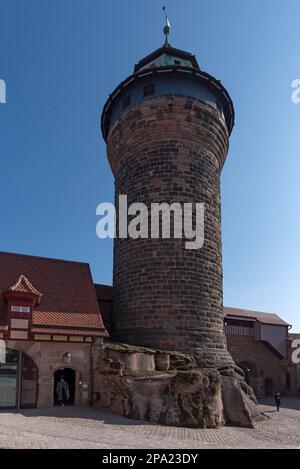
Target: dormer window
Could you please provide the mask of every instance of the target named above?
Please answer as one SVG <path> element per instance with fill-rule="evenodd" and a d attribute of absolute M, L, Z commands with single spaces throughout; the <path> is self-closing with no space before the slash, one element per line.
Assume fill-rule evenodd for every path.
<path fill-rule="evenodd" d="M 11 310 L 12 312 L 25 313 L 30 313 L 31 309 L 29 306 L 20 306 L 13 305 L 11 306 Z"/>
<path fill-rule="evenodd" d="M 217 109 L 219 113 L 219 114 L 223 115 L 223 110 L 221 102 L 217 99 L 216 104 Z"/>
<path fill-rule="evenodd" d="M 123 99 L 122 104 L 122 108 L 123 112 L 129 105 L 130 107 L 131 101 L 131 97 L 132 96 L 128 95 Z"/>

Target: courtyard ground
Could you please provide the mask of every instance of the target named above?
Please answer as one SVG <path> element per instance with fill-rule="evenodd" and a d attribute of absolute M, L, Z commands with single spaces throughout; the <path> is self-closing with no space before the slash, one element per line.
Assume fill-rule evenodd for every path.
<path fill-rule="evenodd" d="M 0 448 L 47 448 L 51 449 L 60 448 L 69 448 L 136 449 L 154 449 L 251 448 L 300 448 L 300 399 L 283 399 L 283 407 L 279 413 L 275 411 L 273 401 L 265 401 L 261 404 L 261 408 L 270 418 L 257 424 L 254 429 L 249 429 L 226 427 L 216 430 L 193 429 L 169 427 L 151 424 L 146 422 L 126 419 L 107 411 L 88 408 L 70 407 L 60 408 L 24 410 L 19 412 L 7 411 L 0 411 Z"/>

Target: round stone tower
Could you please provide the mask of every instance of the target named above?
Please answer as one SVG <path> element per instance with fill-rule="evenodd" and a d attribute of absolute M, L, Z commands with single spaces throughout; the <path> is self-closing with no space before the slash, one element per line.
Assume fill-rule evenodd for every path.
<path fill-rule="evenodd" d="M 186 238 L 175 237 L 171 229 L 171 238 L 151 238 L 151 221 L 149 216 L 149 237 L 134 239 L 124 237 L 124 225 L 121 236 L 117 228 L 114 253 L 113 339 L 131 344 L 178 351 L 194 355 L 200 367 L 223 368 L 234 364 L 227 350 L 223 326 L 222 262 L 221 229 L 220 174 L 227 155 L 229 137 L 234 124 L 234 109 L 229 94 L 218 80 L 200 69 L 195 56 L 166 44 L 143 59 L 135 66 L 133 74 L 120 84 L 110 96 L 104 107 L 101 124 L 103 136 L 107 144 L 107 154 L 115 178 L 117 222 L 118 227 L 119 195 L 127 195 L 127 205 L 137 202 L 145 203 L 150 213 L 152 203 L 180 203 L 204 204 L 204 242 L 202 247 L 197 249 L 187 249 Z M 193 216 L 194 224 L 196 219 L 194 209 Z"/>

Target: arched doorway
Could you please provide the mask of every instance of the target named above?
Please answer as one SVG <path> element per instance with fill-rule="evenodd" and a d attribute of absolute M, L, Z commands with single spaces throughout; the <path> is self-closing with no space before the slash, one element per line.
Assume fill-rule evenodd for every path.
<path fill-rule="evenodd" d="M 247 365 L 243 363 L 239 363 L 238 365 L 239 369 L 240 367 L 244 373 L 246 382 L 249 386 L 250 384 L 250 374 L 251 370 Z"/>
<path fill-rule="evenodd" d="M 240 369 L 241 368 L 245 375 L 245 379 L 248 385 L 252 386 L 250 387 L 254 386 L 255 382 L 255 380 L 257 377 L 257 368 L 255 363 L 246 361 L 244 362 L 237 363 L 237 365 Z"/>
<path fill-rule="evenodd" d="M 266 397 L 270 397 L 273 396 L 273 380 L 271 378 L 267 378 L 265 381 L 265 395 Z"/>
<path fill-rule="evenodd" d="M 13 349 L 5 349 L 5 361 L 0 363 L 0 408 L 34 408 L 37 406 L 38 386 L 38 368 L 30 357 L 23 353 Z"/>
<path fill-rule="evenodd" d="M 62 376 L 67 383 L 68 383 L 69 391 L 69 398 L 67 402 L 65 403 L 68 405 L 74 405 L 75 401 L 75 380 L 76 374 L 74 369 L 70 368 L 60 368 L 55 371 L 54 376 L 54 404 L 58 406 L 58 401 L 57 397 L 56 388 L 58 383 L 61 379 Z"/>

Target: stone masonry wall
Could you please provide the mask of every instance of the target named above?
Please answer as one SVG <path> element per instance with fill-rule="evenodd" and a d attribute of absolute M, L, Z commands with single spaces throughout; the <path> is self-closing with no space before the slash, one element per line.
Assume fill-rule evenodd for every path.
<path fill-rule="evenodd" d="M 115 177 L 117 209 L 119 193 L 128 195 L 128 203 L 143 202 L 150 208 L 150 202 L 189 202 L 205 204 L 205 241 L 201 250 L 185 250 L 185 239 L 116 239 L 114 250 L 114 322 L 113 339 L 119 341 L 163 349 L 176 350 L 196 355 L 200 367 L 223 367 L 232 365 L 232 360 L 227 351 L 223 325 L 221 228 L 220 195 L 220 174 L 228 149 L 228 134 L 225 122 L 213 108 L 192 98 L 177 96 L 167 96 L 148 99 L 126 110 L 113 126 L 108 137 L 108 157 Z"/>
<path fill-rule="evenodd" d="M 299 344 L 296 348 L 293 342 L 296 340 L 300 341 L 300 334 L 294 333 L 290 333 L 288 337 L 287 347 L 288 353 L 288 357 L 285 364 L 286 368 L 285 370 L 289 377 L 289 386 L 287 390 L 290 394 L 300 396 L 300 355 Z M 296 358 L 297 363 L 293 362 Z"/>
<path fill-rule="evenodd" d="M 246 364 L 250 370 L 249 375 L 249 384 L 253 389 L 257 397 L 265 397 L 265 383 L 267 379 L 272 380 L 273 386 L 273 393 L 280 392 L 284 394 L 286 393 L 285 380 L 286 364 L 286 360 L 280 358 L 266 346 L 263 342 L 255 341 L 253 337 L 237 336 L 227 336 L 228 349 L 233 358 L 238 365 L 242 363 Z"/>
<path fill-rule="evenodd" d="M 29 341 L 19 341 L 7 340 L 6 347 L 27 354 L 35 363 L 38 369 L 38 400 L 37 405 L 39 408 L 44 407 L 52 407 L 54 403 L 54 372 L 60 368 L 72 368 L 75 372 L 75 405 L 88 405 L 90 402 L 90 380 L 91 344 L 86 344 L 51 342 Z M 63 355 L 67 350 L 72 356 L 72 362 L 68 365 L 64 364 L 63 359 Z"/>

